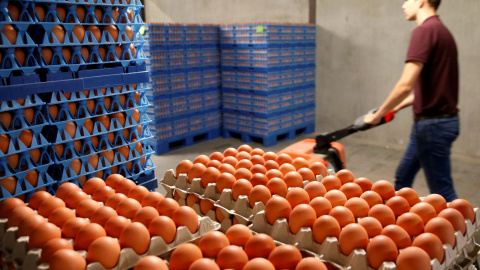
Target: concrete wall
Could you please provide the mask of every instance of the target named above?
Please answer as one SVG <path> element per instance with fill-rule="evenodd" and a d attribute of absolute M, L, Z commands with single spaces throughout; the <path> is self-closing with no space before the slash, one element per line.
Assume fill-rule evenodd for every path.
<path fill-rule="evenodd" d="M 401 75 L 411 30 L 417 25 L 413 22 L 405 21 L 401 6 L 404 1 L 368 0 L 317 0 L 316 22 L 317 20 L 317 121 L 316 126 L 317 132 L 324 132 L 342 128 L 353 122 L 356 117 L 381 104 Z M 461 135 L 454 145 L 452 152 L 457 155 L 480 159 L 480 145 L 477 138 L 480 134 L 479 118 L 480 114 L 479 98 L 477 93 L 480 56 L 480 26 L 478 14 L 480 14 L 480 1 L 462 0 L 444 0 L 439 10 L 440 17 L 452 32 L 456 39 L 459 52 L 460 72 L 460 99 Z M 304 23 L 308 22 L 308 0 L 145 0 L 146 21 L 157 22 L 202 23 L 225 23 L 258 22 L 262 21 Z M 364 132 L 355 134 L 350 137 L 366 142 L 393 147 L 405 147 L 412 122 L 412 109 L 408 108 L 398 114 L 393 123 Z"/>

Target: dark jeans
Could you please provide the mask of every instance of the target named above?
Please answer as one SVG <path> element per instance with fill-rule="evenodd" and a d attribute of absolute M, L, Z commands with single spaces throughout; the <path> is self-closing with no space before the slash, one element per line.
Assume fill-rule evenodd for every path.
<path fill-rule="evenodd" d="M 457 198 L 451 176 L 450 151 L 452 144 L 459 135 L 459 118 L 457 116 L 449 118 L 439 118 L 422 120 L 414 123 L 410 137 L 410 141 L 405 153 L 397 169 L 395 176 L 395 189 L 398 190 L 404 187 L 411 187 L 418 171 L 422 168 L 426 178 L 430 192 L 442 195 L 448 203 Z"/>

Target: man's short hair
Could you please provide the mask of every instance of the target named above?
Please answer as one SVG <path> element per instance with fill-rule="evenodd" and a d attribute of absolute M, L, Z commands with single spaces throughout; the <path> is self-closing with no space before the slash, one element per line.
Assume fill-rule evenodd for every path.
<path fill-rule="evenodd" d="M 429 5 L 435 9 L 436 10 L 437 10 L 441 2 L 441 0 L 428 0 Z"/>

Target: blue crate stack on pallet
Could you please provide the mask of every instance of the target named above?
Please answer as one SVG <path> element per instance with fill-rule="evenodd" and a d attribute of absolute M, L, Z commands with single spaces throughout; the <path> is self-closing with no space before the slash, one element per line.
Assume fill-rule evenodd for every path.
<path fill-rule="evenodd" d="M 150 127 L 154 138 L 150 141 L 157 155 L 162 154 L 177 148 L 191 145 L 198 142 L 212 139 L 220 136 L 221 119 L 220 114 L 220 72 L 219 27 L 214 25 L 147 23 L 146 37 L 148 45 L 145 51 L 148 59 L 147 63 L 150 73 L 150 88 L 147 92 L 147 96 L 152 106 L 147 109 L 147 114 L 153 122 Z"/>
<path fill-rule="evenodd" d="M 286 24 L 263 23 L 259 24 L 220 25 L 222 92 L 223 138 L 240 137 L 244 142 L 259 141 L 265 146 L 272 146 L 282 139 L 292 139 L 296 136 L 313 132 L 315 125 L 315 26 L 303 24 Z"/>
<path fill-rule="evenodd" d="M 60 183 L 70 181 L 82 186 L 91 177 L 99 177 L 104 179 L 113 173 L 118 173 L 151 190 L 159 187 L 154 172 L 155 167 L 150 157 L 154 151 L 149 144 L 152 135 L 148 127 L 150 120 L 146 112 L 150 104 L 146 97 L 148 77 L 143 49 L 144 40 L 138 29 L 144 25 L 139 13 L 143 6 L 140 0 L 85 0 L 80 2 L 73 0 L 61 0 L 9 1 L 1 0 L 0 5 L 0 124 L 0 200 L 15 196 L 27 199 L 36 190 L 45 189 L 53 194 Z"/>

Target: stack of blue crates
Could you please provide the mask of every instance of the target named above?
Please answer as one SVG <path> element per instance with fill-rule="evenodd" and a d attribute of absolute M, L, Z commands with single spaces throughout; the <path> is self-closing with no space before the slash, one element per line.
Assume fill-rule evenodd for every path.
<path fill-rule="evenodd" d="M 153 138 L 150 142 L 157 155 L 165 153 L 179 147 L 188 146 L 200 141 L 209 140 L 220 136 L 220 79 L 220 72 L 219 27 L 214 25 L 170 24 L 147 23 L 145 52 L 147 56 L 147 65 L 150 72 L 150 88 L 147 92 L 147 96 L 152 106 L 147 109 L 147 114 L 153 122 L 150 126 Z"/>
<path fill-rule="evenodd" d="M 149 103 L 146 97 L 148 78 L 143 47 L 145 41 L 139 31 L 144 24 L 139 14 L 142 7 L 141 0 L 82 0 L 53 0 L 12 1 L 0 0 L 0 118 L 0 200 L 15 196 L 27 199 L 37 189 L 46 189 L 53 194 L 59 183 L 70 181 L 82 186 L 87 179 L 97 176 L 104 179 L 113 173 L 119 173 L 152 191 L 159 186 L 153 172 L 155 167 L 150 157 L 154 152 L 148 143 L 152 136 L 148 126 L 151 121 L 146 113 Z"/>
<path fill-rule="evenodd" d="M 259 141 L 268 147 L 276 144 L 279 139 L 292 139 L 300 134 L 310 133 L 314 131 L 315 123 L 315 26 L 303 24 L 238 24 L 220 26 L 222 90 L 223 136 L 227 138 L 232 137 L 240 137 L 244 142 Z"/>

